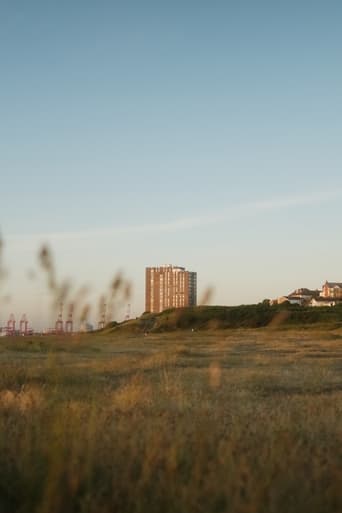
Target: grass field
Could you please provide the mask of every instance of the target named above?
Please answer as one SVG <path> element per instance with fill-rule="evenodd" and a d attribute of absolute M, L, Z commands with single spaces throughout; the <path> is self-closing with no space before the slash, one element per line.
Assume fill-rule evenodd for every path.
<path fill-rule="evenodd" d="M 59 339 L 54 337 L 10 338 L 0 340 L 0 513 L 132 512 L 171 513 L 213 512 L 252 513 L 328 513 L 342 511 L 342 330 L 306 329 L 260 329 L 196 332 L 175 332 L 166 334 L 86 335 Z"/>

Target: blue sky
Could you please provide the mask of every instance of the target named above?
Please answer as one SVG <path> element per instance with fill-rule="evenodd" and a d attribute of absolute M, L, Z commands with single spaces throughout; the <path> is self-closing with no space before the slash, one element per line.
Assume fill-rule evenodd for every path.
<path fill-rule="evenodd" d="M 138 316 L 144 309 L 144 266 L 172 263 L 197 271 L 200 293 L 208 286 L 214 287 L 213 304 L 234 304 L 254 302 L 286 293 L 297 286 L 319 287 L 325 279 L 342 281 L 340 228 L 342 191 L 341 154 L 342 116 L 341 25 L 342 5 L 336 1 L 259 2 L 245 1 L 184 2 L 46 1 L 0 1 L 0 171 L 1 181 L 0 228 L 6 243 L 4 259 L 10 275 L 0 291 L 2 295 L 11 293 L 11 303 L 1 305 L 0 324 L 12 310 L 19 316 L 24 310 L 36 324 L 46 302 L 42 283 L 27 280 L 27 271 L 36 267 L 38 245 L 48 242 L 55 255 L 60 279 L 71 276 L 75 284 L 90 283 L 94 299 L 120 267 L 133 282 L 132 313 Z"/>

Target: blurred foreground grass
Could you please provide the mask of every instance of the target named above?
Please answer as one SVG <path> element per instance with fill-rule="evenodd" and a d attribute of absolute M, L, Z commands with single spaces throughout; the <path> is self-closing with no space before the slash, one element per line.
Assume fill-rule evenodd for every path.
<path fill-rule="evenodd" d="M 132 512 L 181 513 L 203 512 L 264 513 L 342 512 L 342 332 L 317 330 L 271 330 L 263 329 L 214 332 L 108 336 L 99 334 L 59 338 L 55 337 L 5 338 L 0 341 L 0 513 Z"/>

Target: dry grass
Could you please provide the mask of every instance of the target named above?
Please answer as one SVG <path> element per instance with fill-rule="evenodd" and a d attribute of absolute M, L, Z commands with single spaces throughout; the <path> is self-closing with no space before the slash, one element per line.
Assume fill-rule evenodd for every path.
<path fill-rule="evenodd" d="M 137 512 L 189 513 L 193 512 L 274 513 L 326 513 L 342 511 L 342 455 L 341 444 L 342 422 L 342 332 L 304 331 L 265 329 L 200 333 L 185 332 L 144 337 L 139 335 L 110 337 L 101 335 L 63 338 L 3 339 L 0 348 L 0 513 Z"/>

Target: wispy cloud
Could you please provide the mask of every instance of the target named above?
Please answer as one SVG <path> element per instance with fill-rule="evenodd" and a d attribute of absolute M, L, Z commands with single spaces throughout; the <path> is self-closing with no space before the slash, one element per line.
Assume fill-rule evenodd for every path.
<path fill-rule="evenodd" d="M 307 206 L 317 206 L 342 197 L 342 189 L 337 189 L 333 191 L 327 191 L 308 193 L 297 195 L 277 197 L 259 201 L 245 202 L 233 204 L 214 211 L 207 212 L 203 214 L 157 223 L 151 223 L 132 225 L 120 225 L 111 227 L 88 230 L 31 234 L 20 235 L 16 234 L 8 235 L 6 238 L 10 240 L 47 240 L 51 241 L 91 239 L 118 235 L 121 234 L 133 234 L 159 232 L 159 233 L 172 232 L 183 230 L 188 230 L 199 227 L 204 227 L 239 218 L 253 216 L 263 212 L 282 210 Z"/>

